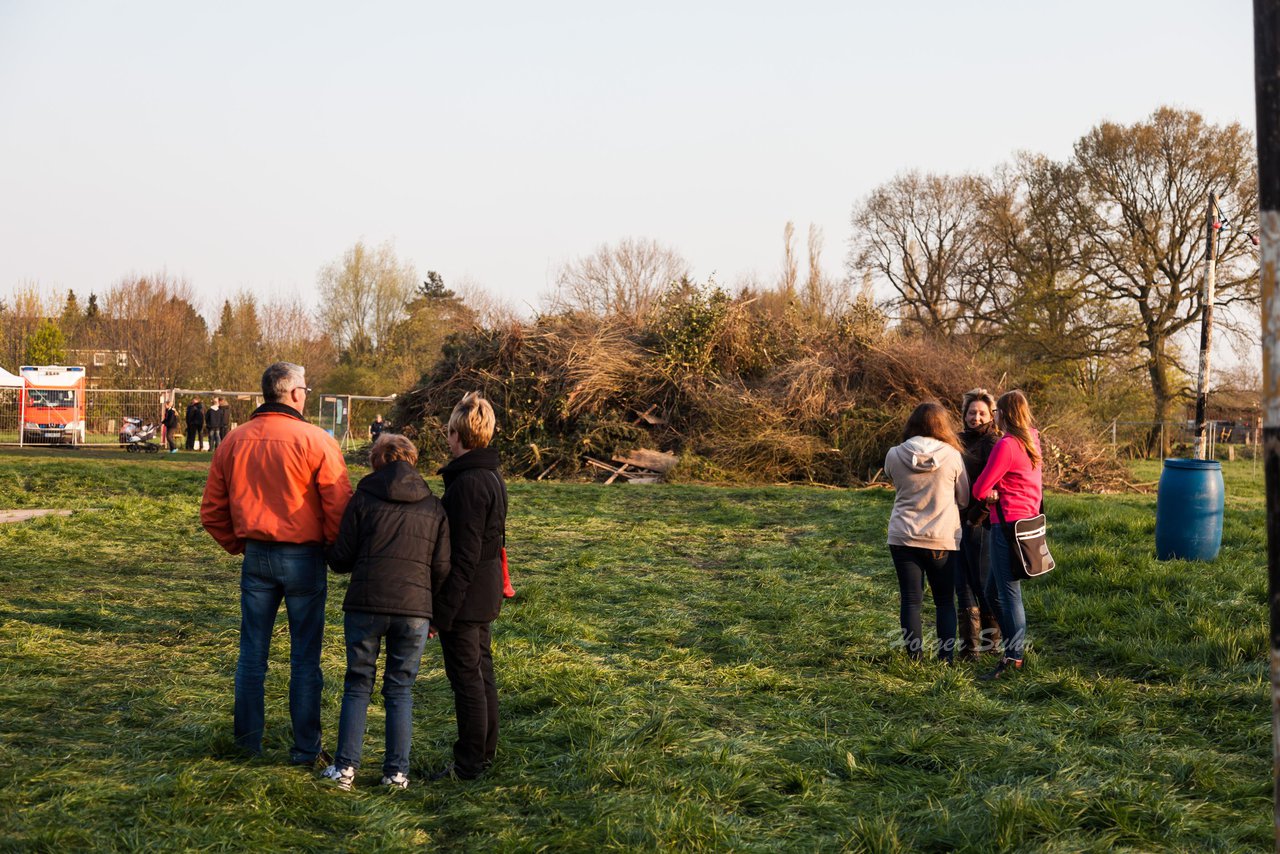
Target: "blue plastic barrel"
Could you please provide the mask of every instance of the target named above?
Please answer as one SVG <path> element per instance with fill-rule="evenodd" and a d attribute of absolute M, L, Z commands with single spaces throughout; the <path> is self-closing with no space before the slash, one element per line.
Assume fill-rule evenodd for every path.
<path fill-rule="evenodd" d="M 1225 493 L 1220 463 L 1215 460 L 1165 459 L 1158 488 L 1156 519 L 1156 555 L 1159 560 L 1177 559 L 1211 561 L 1217 557 L 1222 541 Z"/>

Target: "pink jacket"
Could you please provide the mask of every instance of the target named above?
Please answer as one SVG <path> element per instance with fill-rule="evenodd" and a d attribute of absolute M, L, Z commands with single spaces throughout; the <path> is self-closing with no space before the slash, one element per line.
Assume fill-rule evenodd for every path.
<path fill-rule="evenodd" d="M 983 501 L 993 488 L 999 491 L 999 513 L 993 512 L 990 519 L 994 522 L 1011 522 L 1036 516 L 1040 513 L 1043 492 L 1042 481 L 1042 467 L 1033 467 L 1029 456 L 1019 442 L 1012 436 L 1006 434 L 996 444 L 983 470 L 973 484 L 973 497 Z M 1041 447 L 1037 431 L 1032 430 L 1032 437 L 1037 449 Z"/>

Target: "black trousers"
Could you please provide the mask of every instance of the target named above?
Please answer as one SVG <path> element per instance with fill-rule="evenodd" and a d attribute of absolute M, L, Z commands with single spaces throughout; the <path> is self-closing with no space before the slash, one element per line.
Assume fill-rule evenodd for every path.
<path fill-rule="evenodd" d="M 199 444 L 203 430 L 201 427 L 194 427 L 188 425 L 186 432 L 185 446 L 187 450 L 195 450 L 199 449 Z"/>
<path fill-rule="evenodd" d="M 491 654 L 490 623 L 455 623 L 452 630 L 439 632 L 445 670 L 454 694 L 458 736 L 454 746 L 455 774 L 464 778 L 479 776 L 493 762 L 496 752 L 499 723 L 498 701 Z"/>
<path fill-rule="evenodd" d="M 897 575 L 900 591 L 900 624 L 903 642 L 909 655 L 914 658 L 921 658 L 923 653 L 922 622 L 921 613 L 924 581 L 926 577 L 933 596 L 938 641 L 936 651 L 938 658 L 949 661 L 953 658 L 957 626 L 957 616 L 954 595 L 954 564 L 956 552 L 895 545 L 890 545 L 890 551 Z"/>

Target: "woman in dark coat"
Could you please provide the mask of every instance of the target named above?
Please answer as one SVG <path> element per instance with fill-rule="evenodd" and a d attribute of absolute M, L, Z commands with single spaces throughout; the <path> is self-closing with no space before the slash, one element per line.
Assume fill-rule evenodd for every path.
<path fill-rule="evenodd" d="M 169 452 L 176 453 L 177 449 L 175 433 L 179 423 L 178 416 L 172 402 L 166 404 L 166 408 L 163 416 L 162 423 L 164 434 L 164 438 L 167 443 Z"/>
<path fill-rule="evenodd" d="M 495 760 L 499 723 L 498 698 L 492 660 L 490 623 L 499 615 L 503 597 L 502 569 L 508 494 L 500 473 L 498 453 L 489 447 L 497 422 L 490 402 L 471 392 L 454 408 L 448 423 L 448 444 L 454 459 L 440 471 L 446 486 L 442 501 L 448 517 L 451 547 L 451 572 L 439 593 L 435 616 L 446 674 L 453 690 L 458 733 L 452 764 L 433 775 L 433 779 L 473 779 L 484 773 Z"/>
<path fill-rule="evenodd" d="M 999 623 L 994 604 L 987 601 L 986 591 L 988 575 L 987 545 L 989 508 L 984 502 L 972 501 L 962 514 L 962 540 L 956 567 L 955 587 L 957 599 L 961 655 L 972 660 L 981 652 L 998 650 L 1000 641 Z M 969 482 L 974 482 L 982 471 L 1001 434 L 994 420 L 995 400 L 985 388 L 976 388 L 964 394 L 961 410 L 965 427 L 958 436 L 964 449 L 964 459 Z"/>

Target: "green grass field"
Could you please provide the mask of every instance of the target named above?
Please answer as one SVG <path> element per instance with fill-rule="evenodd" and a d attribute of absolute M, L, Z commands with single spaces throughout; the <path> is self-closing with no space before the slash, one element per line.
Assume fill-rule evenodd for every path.
<path fill-rule="evenodd" d="M 1058 571 L 1025 587 L 1033 651 L 1025 674 L 997 685 L 974 682 L 980 666 L 911 665 L 893 646 L 898 594 L 883 538 L 891 494 L 805 488 L 512 484 L 508 547 L 519 595 L 495 626 L 495 661 L 504 711 L 498 764 L 482 782 L 416 785 L 403 793 L 378 791 L 383 718 L 376 694 L 357 791 L 342 794 L 287 763 L 287 636 L 282 615 L 269 673 L 267 754 L 254 762 L 236 757 L 231 740 L 231 695 L 238 631 L 238 564 L 202 533 L 196 512 L 208 456 L 55 451 L 0 451 L 0 507 L 85 508 L 87 512 L 0 527 L 0 848 L 46 850 L 173 850 L 712 851 L 1262 851 L 1272 847 L 1264 514 L 1261 474 L 1246 463 L 1230 466 L 1223 556 L 1212 565 L 1153 560 L 1154 496 L 1050 496 L 1049 507 Z M 414 773 L 441 766 L 453 739 L 452 707 L 436 644 L 430 643 L 416 690 Z M 340 606 L 346 582 L 332 581 L 324 659 L 326 747 L 336 734 L 344 659 Z"/>

